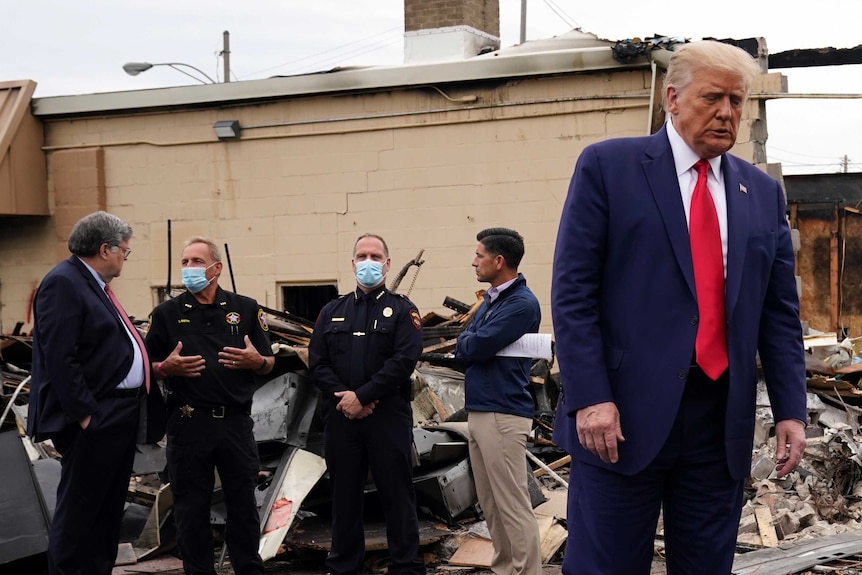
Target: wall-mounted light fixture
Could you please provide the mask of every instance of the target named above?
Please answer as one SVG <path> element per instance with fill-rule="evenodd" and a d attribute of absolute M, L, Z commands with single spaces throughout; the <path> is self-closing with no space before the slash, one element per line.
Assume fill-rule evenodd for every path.
<path fill-rule="evenodd" d="M 217 121 L 213 127 L 215 133 L 219 140 L 239 139 L 241 131 L 239 120 L 225 120 L 223 121 Z"/>

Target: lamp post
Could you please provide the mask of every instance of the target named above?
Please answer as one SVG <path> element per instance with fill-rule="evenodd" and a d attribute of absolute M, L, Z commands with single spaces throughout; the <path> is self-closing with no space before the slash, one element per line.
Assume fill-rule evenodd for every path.
<path fill-rule="evenodd" d="M 203 71 L 196 67 L 188 64 L 177 62 L 156 63 L 142 62 L 129 62 L 123 65 L 124 71 L 131 76 L 135 76 L 156 66 L 168 66 L 190 77 L 203 84 L 211 83 L 216 84 L 217 82 Z M 190 68 L 198 73 L 208 80 L 208 82 L 180 68 L 181 67 Z"/>

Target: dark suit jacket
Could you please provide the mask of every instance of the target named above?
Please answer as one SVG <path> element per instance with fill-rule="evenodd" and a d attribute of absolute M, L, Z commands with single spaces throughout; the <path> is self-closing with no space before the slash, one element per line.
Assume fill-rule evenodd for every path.
<path fill-rule="evenodd" d="M 587 147 L 579 158 L 564 207 L 555 252 L 552 288 L 552 313 L 564 395 L 555 426 L 554 440 L 579 460 L 629 474 L 638 472 L 654 459 L 667 438 L 679 407 L 693 353 L 698 317 L 688 230 L 668 136 L 665 128 L 650 137 L 609 140 Z M 792 249 L 783 193 L 778 182 L 744 161 L 727 154 L 721 159 L 728 212 L 726 300 L 729 366 L 729 384 L 725 439 L 729 470 L 735 479 L 749 474 L 753 434 L 757 375 L 755 355 L 759 351 L 775 419 L 806 419 L 804 361 Z M 624 441 L 617 464 L 605 464 L 580 446 L 574 424 L 574 413 L 585 406 L 613 400 L 619 409 Z"/>
<path fill-rule="evenodd" d="M 107 397 L 130 371 L 135 350 L 112 303 L 85 265 L 77 257 L 73 256 L 59 264 L 43 278 L 34 300 L 33 360 L 31 377 L 28 423 L 28 434 L 38 441 L 50 438 L 89 415 L 91 416 L 90 429 L 107 429 L 116 425 L 138 425 L 144 421 L 135 402 Z M 151 390 L 158 394 L 158 387 L 152 378 Z"/>

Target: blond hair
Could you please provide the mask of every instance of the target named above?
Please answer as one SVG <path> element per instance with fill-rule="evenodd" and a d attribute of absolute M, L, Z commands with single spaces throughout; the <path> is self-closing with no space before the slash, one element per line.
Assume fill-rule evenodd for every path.
<path fill-rule="evenodd" d="M 668 86 L 673 86 L 678 91 L 682 91 L 691 83 L 693 71 L 697 69 L 705 69 L 735 75 L 742 82 L 746 100 L 755 81 L 761 72 L 758 62 L 750 55 L 742 49 L 732 45 L 710 40 L 705 40 L 685 44 L 676 50 L 672 56 L 664 80 L 664 104 L 667 109 L 666 95 Z"/>

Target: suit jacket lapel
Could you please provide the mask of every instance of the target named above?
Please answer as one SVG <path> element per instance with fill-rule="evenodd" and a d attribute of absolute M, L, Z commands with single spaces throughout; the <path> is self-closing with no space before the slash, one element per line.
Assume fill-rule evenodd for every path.
<path fill-rule="evenodd" d="M 643 163 L 644 172 L 664 223 L 677 263 L 693 296 L 695 295 L 694 279 L 689 234 L 672 152 L 666 133 L 666 127 L 656 133 L 645 151 L 647 158 Z"/>
<path fill-rule="evenodd" d="M 736 159 L 729 155 L 725 154 L 722 163 L 727 205 L 727 229 L 728 239 L 727 270 L 725 290 L 727 318 L 731 318 L 738 299 L 748 238 L 750 210 L 750 199 L 748 189 L 748 183 L 742 176 L 734 163 Z"/>
<path fill-rule="evenodd" d="M 72 255 L 68 261 L 79 271 L 89 287 L 106 307 L 109 312 L 115 316 L 121 327 L 125 328 L 121 320 L 117 314 L 117 311 L 105 292 L 93 276 L 89 269 L 76 256 Z"/>

